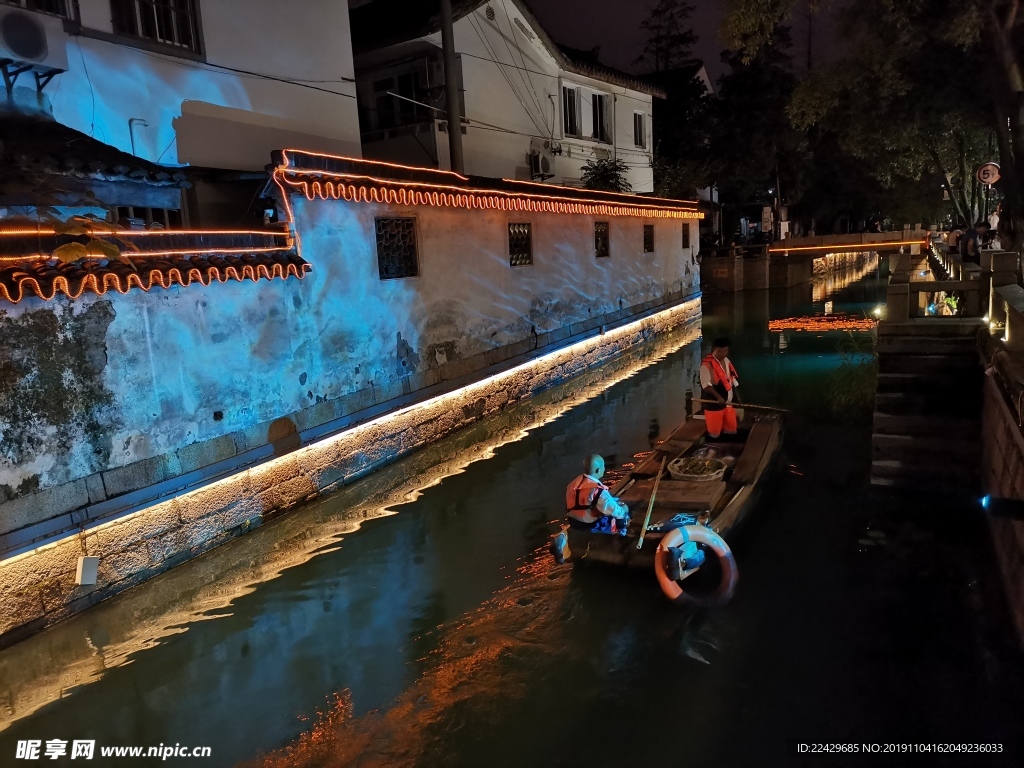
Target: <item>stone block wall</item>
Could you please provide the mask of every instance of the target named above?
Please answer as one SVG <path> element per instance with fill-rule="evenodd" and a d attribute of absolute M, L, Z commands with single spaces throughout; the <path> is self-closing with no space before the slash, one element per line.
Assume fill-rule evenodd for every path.
<path fill-rule="evenodd" d="M 307 445 L 289 444 L 290 451 L 188 492 L 123 515 L 88 523 L 55 540 L 0 561 L 0 646 L 6 645 L 249 531 L 271 517 L 360 478 L 410 452 L 597 365 L 659 334 L 697 322 L 700 313 L 699 299 L 691 298 L 649 311 L 644 318 L 619 320 L 578 340 L 568 339 L 559 349 L 522 354 L 516 361 L 477 372 L 477 381 L 411 403 L 398 410 Z M 78 557 L 85 555 L 100 557 L 99 582 L 91 586 L 75 586 L 74 577 Z"/>

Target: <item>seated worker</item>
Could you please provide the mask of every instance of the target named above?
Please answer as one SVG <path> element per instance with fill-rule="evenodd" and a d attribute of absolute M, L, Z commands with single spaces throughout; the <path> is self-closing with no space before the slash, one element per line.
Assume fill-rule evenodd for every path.
<path fill-rule="evenodd" d="M 704 404 L 705 417 L 708 435 L 713 438 L 718 438 L 723 431 L 727 434 L 736 434 L 738 426 L 736 413 L 733 407 L 735 389 L 739 384 L 738 377 L 735 369 L 728 358 L 729 346 L 729 338 L 718 338 L 713 343 L 711 353 L 702 361 L 699 372 L 703 400 L 713 402 Z"/>
<path fill-rule="evenodd" d="M 611 495 L 607 486 L 599 482 L 605 471 L 605 462 L 600 455 L 595 454 L 590 456 L 586 463 L 586 472 L 578 476 L 566 487 L 566 506 L 570 527 L 576 529 L 591 530 L 602 517 L 611 517 L 615 521 L 628 521 L 629 513 L 628 507 Z"/>

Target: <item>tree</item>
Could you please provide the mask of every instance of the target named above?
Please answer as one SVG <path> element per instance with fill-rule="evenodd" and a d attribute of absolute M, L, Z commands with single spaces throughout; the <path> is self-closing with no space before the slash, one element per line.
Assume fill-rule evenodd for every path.
<path fill-rule="evenodd" d="M 659 0 L 646 19 L 641 25 L 647 33 L 647 40 L 642 54 L 633 62 L 636 64 L 645 63 L 656 72 L 662 72 L 674 69 L 690 61 L 692 47 L 698 39 L 690 24 L 690 19 L 695 8 L 684 0 Z"/>
<path fill-rule="evenodd" d="M 910 178 L 925 181 L 935 174 L 947 185 L 953 207 L 963 219 L 977 216 L 980 197 L 973 175 L 978 163 L 989 158 L 988 144 L 998 155 L 1003 177 L 998 186 L 1006 214 L 999 219 L 1003 245 L 1019 249 L 1024 245 L 1024 78 L 1020 69 L 1024 53 L 1024 13 L 1020 13 L 1021 0 L 917 0 L 910 4 L 881 0 L 852 0 L 846 7 L 847 53 L 824 72 L 819 69 L 795 94 L 791 112 L 796 125 L 837 131 L 843 148 L 870 165 L 876 177 L 893 185 Z M 723 36 L 746 60 L 756 55 L 796 5 L 796 0 L 730 0 L 730 12 L 723 26 Z"/>
<path fill-rule="evenodd" d="M 625 162 L 617 159 L 597 159 L 589 161 L 581 168 L 583 185 L 586 189 L 625 193 L 631 191 L 631 186 L 626 179 L 628 168 Z"/>

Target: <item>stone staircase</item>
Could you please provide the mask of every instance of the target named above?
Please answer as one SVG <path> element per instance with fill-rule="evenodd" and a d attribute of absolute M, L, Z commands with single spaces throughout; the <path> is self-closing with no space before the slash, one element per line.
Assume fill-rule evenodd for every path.
<path fill-rule="evenodd" d="M 980 421 L 983 375 L 977 343 L 981 320 L 922 319 L 896 324 L 880 323 L 878 342 L 879 371 L 876 392 L 872 442 L 872 485 L 956 495 L 977 494 L 979 486 L 980 449 Z"/>

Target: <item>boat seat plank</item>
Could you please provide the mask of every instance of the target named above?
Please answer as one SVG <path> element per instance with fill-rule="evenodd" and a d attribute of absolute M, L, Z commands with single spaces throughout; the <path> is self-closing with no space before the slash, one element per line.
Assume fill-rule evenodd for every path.
<path fill-rule="evenodd" d="M 676 511 L 700 511 L 713 508 L 725 492 L 727 484 L 723 481 L 708 481 L 700 482 L 664 480 L 660 483 L 655 501 L 655 508 Z M 645 513 L 654 485 L 654 479 L 636 482 L 620 496 L 620 500 L 631 506 L 635 514 L 638 509 Z"/>
<path fill-rule="evenodd" d="M 702 419 L 689 419 L 672 432 L 668 437 L 668 441 L 679 440 L 683 441 L 696 442 L 706 434 L 706 422 Z"/>
<path fill-rule="evenodd" d="M 747 484 L 754 481 L 763 455 L 773 434 L 778 426 L 776 421 L 758 421 L 752 427 L 742 453 L 734 466 L 731 479 L 734 483 Z"/>

